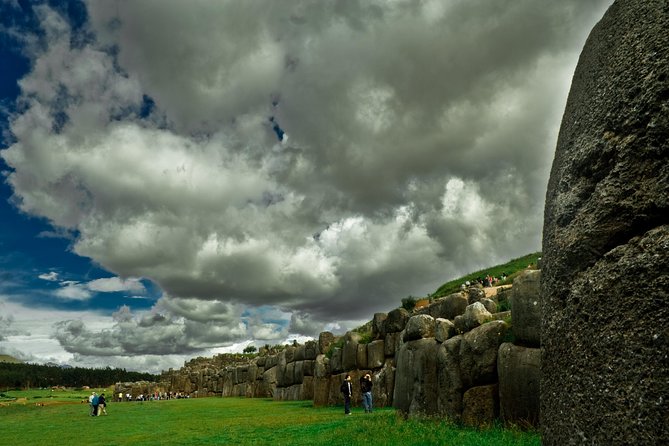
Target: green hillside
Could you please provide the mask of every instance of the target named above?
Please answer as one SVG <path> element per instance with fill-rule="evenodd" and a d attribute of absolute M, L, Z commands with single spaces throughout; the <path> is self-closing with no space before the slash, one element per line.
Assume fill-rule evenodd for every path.
<path fill-rule="evenodd" d="M 445 283 L 438 288 L 430 297 L 435 298 L 445 296 L 456 292 L 460 290 L 461 285 L 467 281 L 474 282 L 479 278 L 481 278 L 488 274 L 494 277 L 500 278 L 505 273 L 506 279 L 497 283 L 496 285 L 502 285 L 511 284 L 516 276 L 522 271 L 528 268 L 536 268 L 539 260 L 541 257 L 541 252 L 536 252 L 519 258 L 513 259 L 506 263 L 483 269 Z"/>
<path fill-rule="evenodd" d="M 11 356 L 7 355 L 0 355 L 0 363 L 10 363 L 19 364 L 24 362 Z"/>

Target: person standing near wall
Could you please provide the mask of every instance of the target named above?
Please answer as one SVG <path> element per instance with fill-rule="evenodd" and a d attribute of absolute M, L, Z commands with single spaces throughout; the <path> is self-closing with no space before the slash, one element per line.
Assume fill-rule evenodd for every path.
<path fill-rule="evenodd" d="M 351 409 L 351 400 L 352 392 L 351 377 L 347 374 L 340 388 L 340 390 L 344 396 L 345 406 L 345 415 L 351 415 L 350 407 Z"/>
<path fill-rule="evenodd" d="M 372 387 L 373 385 L 371 375 L 368 373 L 360 378 L 360 384 L 362 396 L 362 403 L 366 413 L 372 413 Z"/>
<path fill-rule="evenodd" d="M 106 401 L 104 393 L 103 393 L 99 396 L 98 401 L 98 411 L 97 415 L 103 415 L 101 414 L 107 415 L 106 406 Z"/>
<path fill-rule="evenodd" d="M 93 392 L 93 397 L 91 402 L 92 406 L 92 416 L 97 416 L 98 414 L 99 397 L 98 396 L 96 392 Z"/>

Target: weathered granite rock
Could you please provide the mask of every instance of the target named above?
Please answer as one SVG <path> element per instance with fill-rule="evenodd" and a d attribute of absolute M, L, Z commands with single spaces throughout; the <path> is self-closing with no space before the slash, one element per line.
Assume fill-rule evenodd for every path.
<path fill-rule="evenodd" d="M 462 420 L 463 424 L 476 427 L 492 425 L 498 417 L 499 413 L 499 396 L 497 383 L 489 385 L 473 387 L 465 392 L 463 396 L 463 403 Z"/>
<path fill-rule="evenodd" d="M 305 346 L 303 345 L 298 345 L 294 350 L 294 356 L 293 360 L 296 361 L 301 361 L 305 359 Z"/>
<path fill-rule="evenodd" d="M 319 345 L 317 341 L 307 341 L 304 346 L 305 348 L 305 352 L 304 359 L 307 360 L 312 360 L 316 359 L 317 355 L 321 353 L 319 350 Z"/>
<path fill-rule="evenodd" d="M 398 308 L 389 312 L 387 317 L 383 324 L 383 332 L 387 334 L 397 332 L 401 332 L 405 327 L 410 317 L 410 313 L 406 309 L 402 308 Z"/>
<path fill-rule="evenodd" d="M 323 378 L 329 375 L 329 359 L 323 354 L 321 354 L 316 357 L 314 367 L 314 376 L 318 378 Z"/>
<path fill-rule="evenodd" d="M 271 355 L 266 358 L 264 367 L 266 368 L 264 369 L 269 369 L 276 366 L 278 363 L 278 355 Z"/>
<path fill-rule="evenodd" d="M 469 303 L 467 297 L 461 293 L 455 293 L 436 300 L 430 305 L 424 308 L 419 311 L 420 314 L 428 314 L 435 318 L 442 318 L 452 320 L 457 316 L 463 314 L 466 308 Z"/>
<path fill-rule="evenodd" d="M 435 329 L 435 321 L 432 316 L 425 314 L 420 314 L 411 317 L 408 322 L 404 331 L 403 340 L 405 342 L 426 338 L 434 337 Z"/>
<path fill-rule="evenodd" d="M 313 400 L 314 407 L 323 407 L 328 405 L 329 395 L 330 390 L 329 386 L 330 382 L 330 376 L 326 375 L 325 377 L 315 377 L 314 380 L 313 391 L 314 395 Z"/>
<path fill-rule="evenodd" d="M 372 334 L 374 339 L 376 339 L 385 337 L 384 326 L 384 322 L 388 316 L 386 313 L 375 313 L 372 320 Z"/>
<path fill-rule="evenodd" d="M 315 384 L 315 378 L 312 376 L 304 376 L 302 386 L 300 398 L 302 400 L 313 400 L 314 396 Z"/>
<path fill-rule="evenodd" d="M 481 302 L 475 302 L 467 307 L 464 314 L 455 318 L 454 323 L 457 330 L 462 333 L 473 329 L 488 321 L 492 320 L 492 315 L 489 313 Z"/>
<path fill-rule="evenodd" d="M 288 387 L 296 384 L 295 377 L 295 366 L 296 362 L 290 362 L 286 364 L 285 369 L 283 376 L 283 380 L 278 383 L 280 387 Z"/>
<path fill-rule="evenodd" d="M 360 334 L 353 332 L 347 332 L 344 337 L 345 339 L 344 344 L 342 350 L 342 366 L 344 371 L 349 371 L 353 370 L 357 368 L 357 359 L 358 345 L 361 338 Z"/>
<path fill-rule="evenodd" d="M 304 361 L 299 360 L 301 361 L 296 361 L 293 363 L 294 365 L 293 384 L 301 384 L 303 383 L 304 375 Z"/>
<path fill-rule="evenodd" d="M 394 361 L 391 359 L 387 359 L 378 374 L 374 375 L 373 398 L 373 403 L 374 407 L 385 407 L 392 406 L 393 402 L 393 398 L 395 378 L 395 370 Z"/>
<path fill-rule="evenodd" d="M 463 401 L 463 393 L 471 387 L 495 383 L 497 379 L 497 351 L 509 327 L 504 321 L 492 321 L 478 327 L 463 335 L 456 336 L 441 344 L 437 351 L 438 389 L 438 410 L 452 419 L 458 420 L 462 417 Z"/>
<path fill-rule="evenodd" d="M 437 371 L 438 375 L 437 392 L 437 405 L 438 413 L 442 414 L 453 420 L 459 420 L 462 414 L 462 399 L 464 391 L 463 386 L 462 377 L 459 364 L 459 352 L 463 337 L 464 336 L 460 335 L 449 339 L 440 345 L 437 350 Z"/>
<path fill-rule="evenodd" d="M 329 362 L 330 372 L 333 375 L 338 374 L 344 371 L 342 364 L 342 353 L 343 353 L 341 348 L 334 348 L 332 355 Z"/>
<path fill-rule="evenodd" d="M 437 410 L 437 375 L 436 352 L 437 342 L 433 337 L 403 343 L 397 354 L 397 363 L 395 375 L 395 384 L 393 400 L 393 407 L 409 415 L 434 414 Z"/>
<path fill-rule="evenodd" d="M 484 298 L 479 301 L 485 308 L 489 313 L 493 314 L 497 312 L 497 303 L 493 300 L 488 298 Z"/>
<path fill-rule="evenodd" d="M 395 332 L 386 334 L 384 344 L 384 352 L 386 357 L 394 357 L 396 352 L 399 348 L 401 346 L 402 340 L 400 332 Z"/>
<path fill-rule="evenodd" d="M 368 367 L 367 348 L 367 344 L 358 344 L 357 347 L 356 364 L 358 369 L 366 369 L 370 367 Z"/>
<path fill-rule="evenodd" d="M 470 305 L 475 303 L 486 297 L 484 289 L 479 285 L 475 286 L 472 286 L 467 289 L 467 293 L 468 303 Z"/>
<path fill-rule="evenodd" d="M 325 354 L 329 349 L 330 345 L 336 341 L 335 336 L 330 332 L 321 332 L 319 335 L 318 345 L 320 353 Z"/>
<path fill-rule="evenodd" d="M 367 344 L 367 364 L 368 368 L 372 369 L 376 369 L 382 367 L 385 361 L 384 346 L 384 340 L 377 340 Z"/>
<path fill-rule="evenodd" d="M 669 307 L 669 224 L 669 32 L 669 9 L 666 0 L 619 0 L 614 2 L 589 36 L 577 66 L 562 123 L 547 191 L 543 235 L 542 280 L 542 343 L 541 412 L 542 442 L 548 446 L 569 444 L 646 445 L 669 444 L 669 364 L 667 359 Z"/>
<path fill-rule="evenodd" d="M 502 418 L 505 422 L 520 425 L 538 425 L 539 419 L 540 389 L 540 368 L 541 352 L 539 348 L 530 348 L 519 346 L 509 343 L 504 343 L 499 347 L 498 360 L 499 389 L 501 404 L 500 412 Z"/>
<path fill-rule="evenodd" d="M 532 347 L 540 347 L 541 317 L 541 305 L 540 288 L 541 270 L 526 270 L 519 275 L 513 282 L 512 295 L 513 295 L 511 307 L 514 334 L 517 343 Z"/>
<path fill-rule="evenodd" d="M 449 320 L 441 318 L 437 318 L 435 321 L 435 337 L 438 342 L 442 343 L 449 339 L 457 334 L 456 326 Z"/>
<path fill-rule="evenodd" d="M 460 347 L 460 367 L 464 382 L 466 386 L 471 386 L 492 383 L 497 381 L 497 357 L 498 349 L 509 327 L 504 321 L 492 321 L 482 325 L 463 335 L 463 340 Z"/>
<path fill-rule="evenodd" d="M 303 362 L 303 372 L 304 376 L 314 376 L 315 370 L 315 360 L 306 360 L 304 361 Z"/>

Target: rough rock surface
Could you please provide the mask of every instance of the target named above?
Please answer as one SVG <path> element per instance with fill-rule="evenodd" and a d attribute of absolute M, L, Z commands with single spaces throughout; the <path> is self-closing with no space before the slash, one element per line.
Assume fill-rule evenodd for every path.
<path fill-rule="evenodd" d="M 541 270 L 525 270 L 513 282 L 511 306 L 512 310 L 512 315 L 513 331 L 516 338 L 516 342 L 527 346 L 536 347 L 540 347 L 541 315 L 540 283 L 541 275 Z"/>
<path fill-rule="evenodd" d="M 431 414 L 437 413 L 437 377 L 436 350 L 437 344 L 434 338 L 427 338 L 403 343 L 397 354 L 397 363 L 393 401 L 393 406 L 402 412 L 410 415 Z"/>
<path fill-rule="evenodd" d="M 508 423 L 519 425 L 538 425 L 539 418 L 540 380 L 540 368 L 541 352 L 539 348 L 530 348 L 519 346 L 509 343 L 505 343 L 500 346 L 498 356 L 499 394 L 501 403 L 500 412 L 502 420 Z"/>
<path fill-rule="evenodd" d="M 625 444 L 646 445 L 669 444 L 669 328 L 669 161 L 669 5 L 666 0 L 617 0 L 591 32 L 578 62 L 562 123 L 547 192 L 543 232 L 542 293 L 541 426 L 544 445 L 585 444 Z"/>

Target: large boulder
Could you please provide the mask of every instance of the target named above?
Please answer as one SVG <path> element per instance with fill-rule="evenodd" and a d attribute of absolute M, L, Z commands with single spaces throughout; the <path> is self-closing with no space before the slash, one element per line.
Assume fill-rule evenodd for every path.
<path fill-rule="evenodd" d="M 438 342 L 442 343 L 449 339 L 457 334 L 457 331 L 454 323 L 449 320 L 441 318 L 437 318 L 435 321 L 435 337 Z"/>
<path fill-rule="evenodd" d="M 317 341 L 311 340 L 304 343 L 305 351 L 304 360 L 314 360 L 317 356 L 319 354 L 325 352 L 320 352 L 319 349 L 319 345 Z"/>
<path fill-rule="evenodd" d="M 330 373 L 333 375 L 338 374 L 344 371 L 342 364 L 342 349 L 335 347 L 333 350 L 332 355 L 329 362 Z"/>
<path fill-rule="evenodd" d="M 357 346 L 356 367 L 360 369 L 365 369 L 369 368 L 368 365 L 367 349 L 368 345 L 359 343 Z"/>
<path fill-rule="evenodd" d="M 396 353 L 399 349 L 402 343 L 401 332 L 394 332 L 386 334 L 384 344 L 384 352 L 386 357 L 394 357 Z"/>
<path fill-rule="evenodd" d="M 452 419 L 457 420 L 461 419 L 463 407 L 463 394 L 472 387 L 490 384 L 494 384 L 497 380 L 497 352 L 509 327 L 504 321 L 491 321 L 463 335 L 459 335 L 445 341 L 437 350 L 438 388 L 438 411 Z"/>
<path fill-rule="evenodd" d="M 410 313 L 406 309 L 402 308 L 397 308 L 388 313 L 387 318 L 383 322 L 383 333 L 387 334 L 397 332 L 401 332 L 405 327 L 410 317 Z"/>
<path fill-rule="evenodd" d="M 507 423 L 519 425 L 538 425 L 539 418 L 540 384 L 540 370 L 541 352 L 539 348 L 529 348 L 515 345 L 511 343 L 504 343 L 499 347 L 498 360 L 498 369 L 501 418 Z"/>
<path fill-rule="evenodd" d="M 497 419 L 499 414 L 499 397 L 497 384 L 473 387 L 465 392 L 463 396 L 463 401 L 462 422 L 466 425 L 476 427 L 492 425 Z"/>
<path fill-rule="evenodd" d="M 513 331 L 517 342 L 527 346 L 536 347 L 540 347 L 541 315 L 541 300 L 540 296 L 541 292 L 540 288 L 541 270 L 525 270 L 513 282 L 511 306 L 513 326 Z"/>
<path fill-rule="evenodd" d="M 372 320 L 372 335 L 375 340 L 384 336 L 385 336 L 384 329 L 384 322 L 388 316 L 386 313 L 375 313 Z"/>
<path fill-rule="evenodd" d="M 454 321 L 455 326 L 458 331 L 462 333 L 473 329 L 493 319 L 491 314 L 480 301 L 475 303 L 468 305 L 463 315 L 457 316 Z"/>
<path fill-rule="evenodd" d="M 318 349 L 321 354 L 325 354 L 329 349 L 331 344 L 336 343 L 336 337 L 330 332 L 322 332 L 319 334 L 318 345 Z"/>
<path fill-rule="evenodd" d="M 581 444 L 636 445 L 669 444 L 669 364 L 666 357 L 669 350 L 669 275 L 669 68 L 669 10 L 666 0 L 616 0 L 590 34 L 578 62 L 561 127 L 547 191 L 543 233 L 542 282 L 542 330 L 541 413 L 542 441 L 547 445 Z"/>
<path fill-rule="evenodd" d="M 382 367 L 385 361 L 384 346 L 384 340 L 377 340 L 367 344 L 367 366 L 372 369 L 376 369 Z"/>
<path fill-rule="evenodd" d="M 435 331 L 435 321 L 433 317 L 426 314 L 420 314 L 411 317 L 406 326 L 403 337 L 404 342 L 426 338 L 434 337 Z"/>
<path fill-rule="evenodd" d="M 383 407 L 392 406 L 393 402 L 393 396 L 395 384 L 395 373 L 396 369 L 394 365 L 394 361 L 391 359 L 387 359 L 379 372 L 374 376 L 373 397 L 373 403 L 374 407 Z"/>
<path fill-rule="evenodd" d="M 463 314 L 468 304 L 468 299 L 463 293 L 455 293 L 436 300 L 430 305 L 421 309 L 418 313 L 423 314 L 428 314 L 435 318 L 442 318 L 452 320 L 457 316 Z"/>
<path fill-rule="evenodd" d="M 358 345 L 362 336 L 358 333 L 354 332 L 347 332 L 344 337 L 345 339 L 344 344 L 342 348 L 342 366 L 344 371 L 349 371 L 357 368 L 357 363 Z"/>
<path fill-rule="evenodd" d="M 397 364 L 395 374 L 395 383 L 393 401 L 393 406 L 403 413 L 410 415 L 426 415 L 435 414 L 437 410 L 437 373 L 436 354 L 437 342 L 433 337 L 403 343 L 397 354 Z"/>

